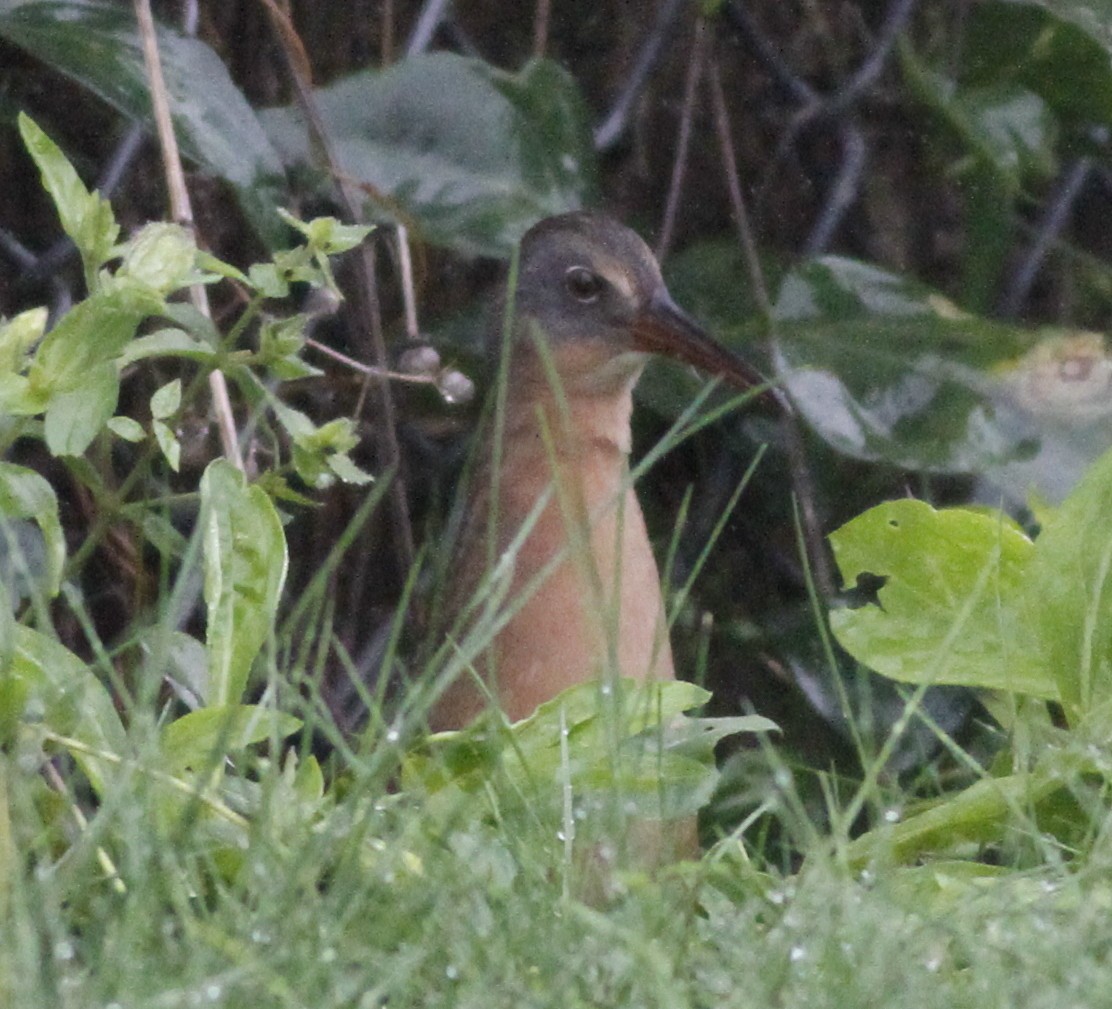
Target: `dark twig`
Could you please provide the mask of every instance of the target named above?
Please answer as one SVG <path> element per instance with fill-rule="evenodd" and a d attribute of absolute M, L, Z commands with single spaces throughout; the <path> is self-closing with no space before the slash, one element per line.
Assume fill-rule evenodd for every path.
<path fill-rule="evenodd" d="M 673 23 L 686 4 L 688 0 L 663 0 L 657 11 L 656 21 L 638 54 L 631 72 L 610 111 L 594 132 L 594 146 L 599 152 L 608 150 L 616 144 L 627 128 L 631 112 L 660 56 Z"/>
<path fill-rule="evenodd" d="M 406 47 L 406 56 L 412 56 L 424 52 L 429 46 L 437 30 L 444 19 L 450 4 L 450 0 L 426 0 L 411 34 Z"/>
<path fill-rule="evenodd" d="M 774 81 L 792 102 L 799 104 L 807 104 L 817 99 L 817 94 L 811 86 L 795 73 L 764 34 L 750 12 L 750 5 L 740 0 L 733 0 L 722 8 L 726 16 L 737 29 L 754 54 L 771 75 Z"/>
<path fill-rule="evenodd" d="M 1035 227 L 1033 239 L 999 303 L 998 312 L 1003 318 L 1014 318 L 1018 316 L 1029 294 L 1032 285 L 1046 258 L 1049 249 L 1065 227 L 1075 202 L 1089 180 L 1093 167 L 1091 159 L 1084 157 L 1072 163 L 1061 176 Z"/>
<path fill-rule="evenodd" d="M 767 325 L 771 340 L 775 343 L 776 338 L 771 300 L 742 192 L 725 98 L 717 64 L 712 56 L 708 73 L 715 122 L 730 201 L 742 251 L 758 307 Z M 785 401 L 785 408 L 782 425 L 792 476 L 793 488 L 801 510 L 803 534 L 818 589 L 827 598 L 833 596 L 836 587 L 825 546 L 816 501 L 816 494 L 807 459 L 799 418 Z M 775 393 L 779 399 L 784 395 L 777 389 Z"/>
<path fill-rule="evenodd" d="M 918 0 L 892 0 L 871 50 L 856 72 L 823 102 L 822 115 L 833 117 L 850 108 L 879 77 L 898 38 L 904 29 Z"/>
<path fill-rule="evenodd" d="M 705 20 L 701 17 L 696 21 L 695 34 L 688 63 L 680 122 L 672 173 L 655 257 L 661 262 L 666 258 L 672 242 L 676 217 L 681 198 L 689 150 L 698 84 L 702 76 L 708 32 Z"/>
<path fill-rule="evenodd" d="M 765 321 L 770 322 L 772 314 L 772 304 L 742 191 L 726 101 L 717 62 L 712 55 L 709 66 L 709 82 L 715 126 L 732 210 L 746 267 L 758 307 Z"/>
<path fill-rule="evenodd" d="M 804 254 L 809 257 L 818 255 L 827 249 L 842 220 L 855 200 L 867 160 L 867 148 L 863 133 L 850 118 L 841 128 L 842 157 L 837 176 L 829 189 L 821 212 L 804 246 Z"/>

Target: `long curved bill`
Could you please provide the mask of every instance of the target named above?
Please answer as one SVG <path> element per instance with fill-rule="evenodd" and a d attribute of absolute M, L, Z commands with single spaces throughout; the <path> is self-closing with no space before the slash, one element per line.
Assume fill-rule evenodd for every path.
<path fill-rule="evenodd" d="M 672 358 L 690 364 L 711 375 L 719 376 L 742 391 L 768 385 L 768 380 L 743 360 L 711 338 L 701 326 L 675 303 L 666 289 L 661 287 L 631 326 L 635 349 Z M 771 386 L 762 390 L 758 398 L 763 405 L 785 413 L 792 412 L 787 399 L 779 389 Z"/>

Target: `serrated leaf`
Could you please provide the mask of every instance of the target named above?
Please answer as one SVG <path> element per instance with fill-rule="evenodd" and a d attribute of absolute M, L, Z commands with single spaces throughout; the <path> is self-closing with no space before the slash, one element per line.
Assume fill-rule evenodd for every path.
<path fill-rule="evenodd" d="M 875 507 L 831 534 L 830 540 L 843 582 L 852 587 L 864 573 L 884 579 L 875 603 L 831 612 L 831 626 L 840 644 L 864 665 L 891 678 L 908 683 L 953 684 L 1017 692 L 1049 699 L 1059 699 L 1059 689 L 1038 629 L 1020 605 L 1036 547 L 1011 521 L 1002 516 L 960 509 L 936 510 L 921 501 L 899 500 Z"/>
<path fill-rule="evenodd" d="M 42 476 L 30 469 L 0 461 L 0 520 L 34 520 L 42 533 L 47 561 L 45 587 L 47 594 L 52 597 L 58 593 L 66 557 L 66 545 L 59 518 L 58 504 L 53 488 Z"/>
<path fill-rule="evenodd" d="M 225 460 L 216 460 L 207 467 L 201 481 L 201 523 L 204 534 L 204 593 L 208 614 L 206 642 L 209 658 L 209 705 L 219 707 L 240 701 L 253 663 L 271 630 L 287 568 L 287 546 L 281 523 L 270 499 L 259 487 L 249 486 L 244 475 Z"/>

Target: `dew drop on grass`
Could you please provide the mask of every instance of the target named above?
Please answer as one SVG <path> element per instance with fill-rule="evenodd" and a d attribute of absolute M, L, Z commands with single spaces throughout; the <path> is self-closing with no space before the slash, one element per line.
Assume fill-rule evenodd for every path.
<path fill-rule="evenodd" d="M 320 961 L 327 964 L 335 962 L 337 958 L 337 953 L 335 949 L 331 947 L 325 947 L 321 952 Z"/>
<path fill-rule="evenodd" d="M 884 819 L 886 823 L 893 824 L 899 822 L 901 818 L 901 814 L 899 810 L 894 808 L 888 808 L 884 814 Z"/>
<path fill-rule="evenodd" d="M 75 952 L 72 943 L 67 940 L 60 940 L 54 945 L 53 954 L 55 959 L 63 962 L 67 962 L 73 959 Z"/>
<path fill-rule="evenodd" d="M 223 993 L 222 986 L 217 983 L 209 983 L 205 989 L 205 995 L 209 1002 L 215 1002 L 219 1001 Z"/>
<path fill-rule="evenodd" d="M 792 947 L 790 951 L 790 959 L 793 963 L 803 960 L 806 956 L 806 951 L 805 947 L 796 945 Z"/>
<path fill-rule="evenodd" d="M 445 972 L 447 979 L 454 981 L 458 979 L 459 975 L 459 969 L 453 964 L 449 964 L 446 968 Z"/>
<path fill-rule="evenodd" d="M 400 732 L 395 728 L 391 728 L 386 734 L 387 741 L 394 744 L 400 740 Z"/>

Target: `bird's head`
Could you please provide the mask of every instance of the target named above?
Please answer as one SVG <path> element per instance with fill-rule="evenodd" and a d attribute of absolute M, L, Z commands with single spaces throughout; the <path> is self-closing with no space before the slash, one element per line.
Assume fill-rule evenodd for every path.
<path fill-rule="evenodd" d="M 596 387 L 600 392 L 636 381 L 648 353 L 677 358 L 746 390 L 764 382 L 761 375 L 708 336 L 704 330 L 671 299 L 652 251 L 634 231 L 601 214 L 578 212 L 546 218 L 531 228 L 522 239 L 515 296 L 516 342 L 523 345 L 523 356 L 529 356 L 535 340 L 542 339 L 561 379 L 586 391 Z"/>

